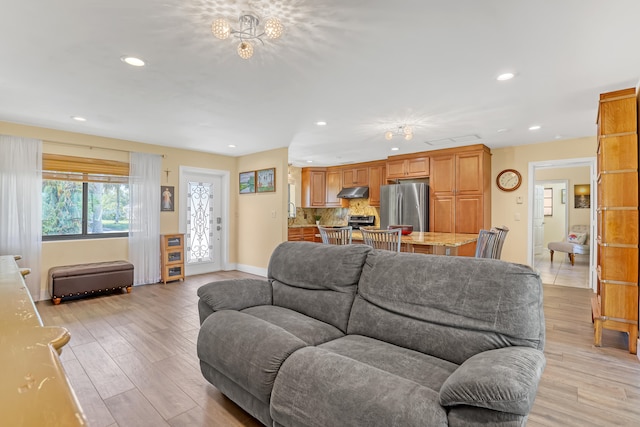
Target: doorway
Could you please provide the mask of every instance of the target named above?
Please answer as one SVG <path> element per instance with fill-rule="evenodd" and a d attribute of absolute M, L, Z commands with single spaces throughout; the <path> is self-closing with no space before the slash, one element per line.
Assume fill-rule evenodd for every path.
<path fill-rule="evenodd" d="M 597 194 L 596 190 L 596 157 L 554 160 L 529 163 L 528 196 L 531 202 L 528 207 L 528 263 L 541 272 L 542 275 L 551 271 L 557 275 L 563 268 L 565 273 L 576 277 L 582 277 L 582 282 L 576 286 L 594 288 L 596 284 L 596 219 Z M 546 248 L 546 244 L 550 234 L 563 237 L 567 235 L 570 226 L 586 223 L 589 227 L 589 245 L 591 249 L 589 255 L 580 255 L 583 272 L 583 277 L 577 272 L 581 267 L 576 268 L 563 258 L 564 253 L 555 253 L 553 266 L 550 262 L 550 254 Z M 591 189 L 591 202 L 588 209 L 576 209 L 572 196 L 572 186 L 576 184 L 589 184 Z M 555 221 L 551 221 L 551 216 L 544 215 L 553 211 L 554 204 L 559 211 Z M 552 201 L 551 208 L 544 206 L 545 200 L 545 188 Z M 584 171 L 576 181 L 571 172 L 581 170 L 573 168 L 580 168 Z M 548 225 L 551 230 L 543 230 Z M 544 179 L 550 176 L 554 179 Z M 555 284 L 565 284 L 561 281 Z M 571 176 L 571 181 L 567 180 Z M 561 209 L 565 208 L 566 212 Z"/>
<path fill-rule="evenodd" d="M 228 261 L 229 176 L 229 171 L 223 171 L 180 166 L 180 199 L 179 224 L 180 232 L 185 234 L 185 275 L 188 276 L 218 271 L 226 269 Z"/>

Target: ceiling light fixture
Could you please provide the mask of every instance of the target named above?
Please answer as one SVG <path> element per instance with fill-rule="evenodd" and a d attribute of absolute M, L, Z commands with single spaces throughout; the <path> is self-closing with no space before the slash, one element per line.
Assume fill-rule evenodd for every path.
<path fill-rule="evenodd" d="M 277 39 L 283 34 L 284 26 L 278 18 L 272 17 L 266 20 L 262 29 L 259 27 L 260 21 L 258 17 L 252 13 L 243 13 L 239 18 L 239 29 L 232 28 L 228 20 L 224 18 L 218 18 L 214 20 L 211 26 L 211 30 L 214 36 L 223 40 L 228 38 L 232 35 L 237 38 L 240 42 L 237 48 L 237 52 L 240 57 L 244 59 L 248 59 L 252 57 L 254 50 L 252 43 L 250 41 L 257 40 L 264 45 L 263 37 L 270 39 Z"/>
<path fill-rule="evenodd" d="M 529 130 L 531 130 L 532 131 L 541 129 L 541 126 L 539 125 L 534 125 L 530 127 L 529 126 Z"/>
<path fill-rule="evenodd" d="M 392 140 L 394 136 L 398 136 L 403 138 L 408 141 L 413 138 L 413 129 L 411 126 L 404 124 L 406 125 L 401 125 L 396 128 L 398 129 L 386 131 L 384 135 L 386 140 Z"/>
<path fill-rule="evenodd" d="M 132 66 L 139 67 L 145 66 L 145 62 L 141 59 L 134 57 L 127 56 L 123 56 L 120 60 Z"/>
<path fill-rule="evenodd" d="M 72 119 L 80 122 L 86 122 L 86 118 L 78 116 L 71 116 Z"/>
<path fill-rule="evenodd" d="M 318 126 L 326 126 L 327 124 L 327 122 L 325 121 L 317 121 L 316 124 Z"/>

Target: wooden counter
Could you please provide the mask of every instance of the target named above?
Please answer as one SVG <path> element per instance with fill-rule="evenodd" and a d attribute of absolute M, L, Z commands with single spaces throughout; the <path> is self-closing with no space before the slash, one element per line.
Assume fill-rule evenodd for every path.
<path fill-rule="evenodd" d="M 58 355 L 70 338 L 69 332 L 63 327 L 44 327 L 13 256 L 0 256 L 0 365 L 2 369 L 2 381 L 0 381 L 0 398 L 2 410 L 2 424 L 9 426 L 86 426 L 86 420 L 60 362 Z"/>
<path fill-rule="evenodd" d="M 475 243 L 478 237 L 478 234 L 447 233 L 437 232 L 414 232 L 408 235 L 402 236 L 402 251 L 429 254 L 460 256 L 475 256 Z M 362 233 L 358 230 L 354 230 L 352 234 L 352 242 L 363 242 Z"/>

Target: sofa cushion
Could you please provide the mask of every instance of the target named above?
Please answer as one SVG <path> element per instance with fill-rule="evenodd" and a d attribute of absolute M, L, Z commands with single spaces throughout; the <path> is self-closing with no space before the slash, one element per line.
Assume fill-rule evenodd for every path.
<path fill-rule="evenodd" d="M 284 242 L 277 247 L 271 257 L 268 270 L 268 278 L 273 282 L 273 304 L 291 309 L 330 324 L 345 332 L 347 327 L 349 314 L 365 259 L 371 248 L 365 245 L 324 245 L 308 242 Z"/>
<path fill-rule="evenodd" d="M 323 344 L 318 347 L 366 364 L 417 383 L 423 386 L 438 392 L 445 381 L 458 367 L 456 364 L 421 353 L 371 338 L 357 335 L 348 335 L 346 336 Z"/>
<path fill-rule="evenodd" d="M 283 364 L 275 381 L 271 402 L 271 416 L 276 423 L 286 426 L 407 426 L 447 426 L 447 415 L 445 409 L 438 404 L 438 393 L 413 381 L 400 377 L 367 364 L 335 353 L 320 347 L 307 347 L 293 353 Z"/>
<path fill-rule="evenodd" d="M 309 345 L 317 345 L 343 336 L 345 334 L 335 327 L 326 323 L 289 309 L 277 306 L 256 306 L 241 311 L 280 327 L 285 330 L 294 335 Z"/>
<path fill-rule="evenodd" d="M 487 259 L 373 251 L 368 255 L 359 284 L 358 295 L 353 304 L 347 334 L 365 335 L 460 364 L 473 355 L 488 350 L 515 345 L 528 346 L 542 350 L 544 345 L 544 317 L 542 303 L 542 286 L 539 276 L 528 266 Z"/>
<path fill-rule="evenodd" d="M 209 365 L 250 393 L 259 400 L 265 403 L 269 402 L 274 380 L 282 363 L 293 352 L 307 345 L 305 342 L 283 329 L 266 321 L 245 313 L 229 310 L 221 310 L 213 313 L 205 319 L 201 326 L 197 343 L 197 354 L 200 360 Z"/>
<path fill-rule="evenodd" d="M 527 415 L 531 409 L 543 369 L 545 365 L 545 359 L 542 352 L 528 347 L 509 347 L 495 350 L 487 351 L 473 356 L 463 363 L 445 382 L 440 391 L 440 404 L 444 406 L 463 405 L 475 406 L 520 415 Z"/>

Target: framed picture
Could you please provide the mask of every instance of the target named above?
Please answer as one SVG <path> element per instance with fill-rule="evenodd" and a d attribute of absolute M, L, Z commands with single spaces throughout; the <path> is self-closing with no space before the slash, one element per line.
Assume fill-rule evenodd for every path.
<path fill-rule="evenodd" d="M 265 192 L 275 192 L 275 184 L 276 186 L 275 178 L 275 168 L 270 168 L 268 169 L 258 170 L 256 180 L 256 189 L 258 193 Z"/>
<path fill-rule="evenodd" d="M 239 194 L 246 194 L 255 193 L 256 189 L 255 184 L 255 171 L 251 171 L 247 172 L 241 172 L 239 175 Z"/>
<path fill-rule="evenodd" d="M 161 212 L 170 211 L 174 211 L 174 186 L 161 186 Z"/>
<path fill-rule="evenodd" d="M 590 184 L 583 184 L 581 185 L 574 185 L 574 208 L 578 209 L 581 208 L 590 208 Z"/>

